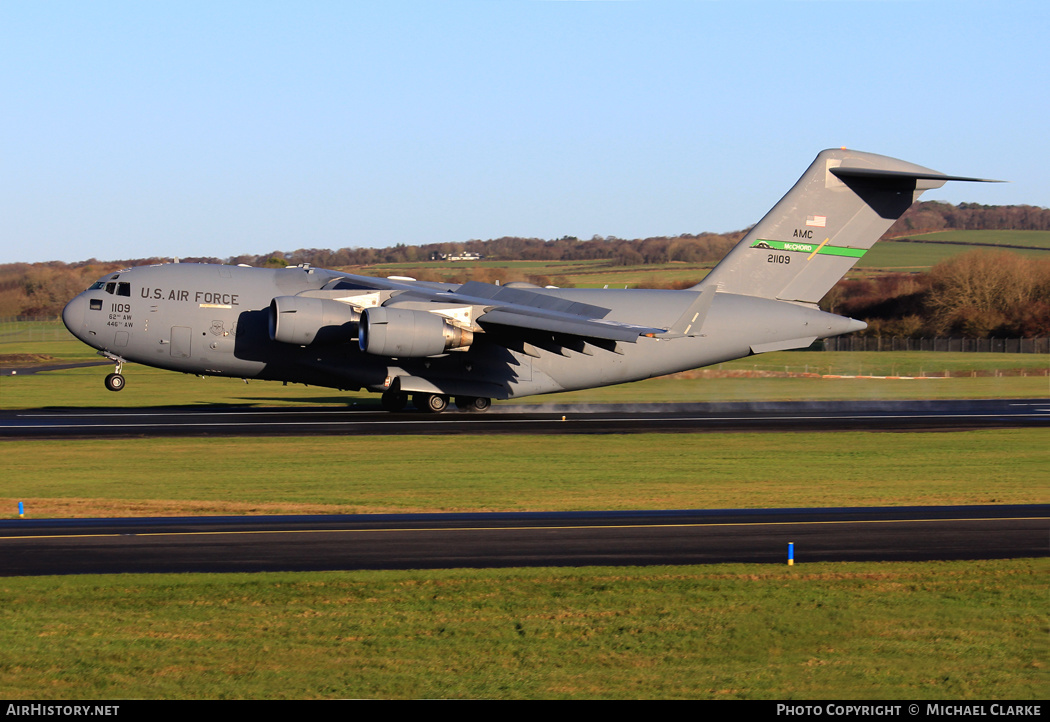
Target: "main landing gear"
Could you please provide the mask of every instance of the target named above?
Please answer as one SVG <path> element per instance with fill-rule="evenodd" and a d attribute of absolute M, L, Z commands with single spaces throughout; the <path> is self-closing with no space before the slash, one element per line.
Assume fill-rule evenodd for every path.
<path fill-rule="evenodd" d="M 411 398 L 413 404 L 418 410 L 428 413 L 440 413 L 447 410 L 450 402 L 450 397 L 446 395 L 426 393 L 414 393 Z M 485 412 L 491 407 L 491 399 L 483 397 L 457 396 L 454 401 L 459 410 L 470 412 Z M 396 412 L 404 410 L 408 403 L 409 397 L 408 393 L 400 391 L 388 391 L 382 394 L 381 403 L 384 409 L 391 412 Z"/>
<path fill-rule="evenodd" d="M 491 399 L 482 397 L 457 396 L 455 400 L 456 406 L 463 411 L 472 412 L 485 412 L 491 407 Z"/>
<path fill-rule="evenodd" d="M 420 410 L 429 413 L 440 413 L 446 410 L 449 404 L 449 397 L 441 394 L 418 393 L 413 395 L 413 404 Z"/>
<path fill-rule="evenodd" d="M 403 410 L 407 404 L 409 399 L 408 394 L 400 391 L 387 391 L 382 394 L 381 401 L 382 406 L 386 411 L 395 412 Z"/>

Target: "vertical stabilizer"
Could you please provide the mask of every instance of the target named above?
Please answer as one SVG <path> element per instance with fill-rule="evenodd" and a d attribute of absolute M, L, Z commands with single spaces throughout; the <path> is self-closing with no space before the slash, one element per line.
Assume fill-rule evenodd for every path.
<path fill-rule="evenodd" d="M 879 155 L 842 149 L 824 150 L 791 189 L 696 288 L 713 285 L 721 292 L 814 304 L 858 261 L 925 190 L 941 187 L 948 180 L 979 181 L 983 179 L 950 176 L 907 162 Z"/>

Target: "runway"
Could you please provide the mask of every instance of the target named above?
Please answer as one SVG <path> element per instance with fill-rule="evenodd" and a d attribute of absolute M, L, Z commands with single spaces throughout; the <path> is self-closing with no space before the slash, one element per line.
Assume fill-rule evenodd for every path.
<path fill-rule="evenodd" d="M 672 565 L 735 562 L 786 564 L 789 542 L 794 544 L 796 565 L 822 561 L 913 561 L 1047 556 L 1050 505 L 1002 506 L 536 513 L 243 517 L 0 521 L 0 572 L 1 576 L 119 573 L 300 571 L 323 570 L 610 565 Z"/>
<path fill-rule="evenodd" d="M 286 408 L 188 407 L 124 409 L 42 409 L 0 412 L 0 438 L 75 438 L 189 436 L 401 435 L 418 434 L 544 434 L 644 433 L 742 431 L 825 431 L 838 430 L 905 431 L 1037 427 L 1050 426 L 1050 399 L 997 399 L 989 400 L 897 401 L 849 401 L 612 405 L 497 405 L 484 415 L 459 412 L 431 415 L 412 411 L 394 414 L 368 409 L 305 407 Z"/>

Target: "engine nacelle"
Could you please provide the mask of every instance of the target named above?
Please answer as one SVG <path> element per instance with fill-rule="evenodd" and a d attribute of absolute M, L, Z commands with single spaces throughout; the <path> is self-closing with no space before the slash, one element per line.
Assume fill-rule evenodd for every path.
<path fill-rule="evenodd" d="M 426 311 L 386 307 L 375 307 L 364 310 L 359 326 L 359 343 L 361 350 L 374 355 L 390 357 L 423 357 L 441 354 L 449 349 L 467 347 L 472 343 L 473 335 L 471 331 L 457 327 L 444 318 Z"/>
<path fill-rule="evenodd" d="M 353 307 L 338 301 L 300 296 L 281 296 L 272 299 L 269 312 L 269 331 L 271 339 L 275 341 L 302 346 L 346 343 L 352 341 L 357 334 L 361 314 Z"/>

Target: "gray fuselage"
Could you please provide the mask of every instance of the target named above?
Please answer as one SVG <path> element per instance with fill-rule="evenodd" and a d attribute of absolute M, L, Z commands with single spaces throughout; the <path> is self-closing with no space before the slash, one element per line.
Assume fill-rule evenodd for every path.
<path fill-rule="evenodd" d="M 71 301 L 62 316 L 72 334 L 111 358 L 187 373 L 286 381 L 344 389 L 384 391 L 396 377 L 403 391 L 478 396 L 500 399 L 622 383 L 713 364 L 764 351 L 808 346 L 813 340 L 862 328 L 863 324 L 804 305 L 750 296 L 716 293 L 701 326 L 676 337 L 640 336 L 635 343 L 600 343 L 547 332 L 481 325 L 470 346 L 423 358 L 388 358 L 361 351 L 355 326 L 347 325 L 321 343 L 302 345 L 273 341 L 270 313 L 271 300 L 333 287 L 344 275 L 334 271 L 304 267 L 265 269 L 234 266 L 173 263 L 129 269 L 108 275 Z M 607 320 L 669 329 L 698 298 L 699 290 L 532 289 L 528 292 L 608 309 Z M 419 284 L 430 290 L 457 291 L 457 284 Z M 396 305 L 400 293 L 394 292 L 387 301 Z"/>

